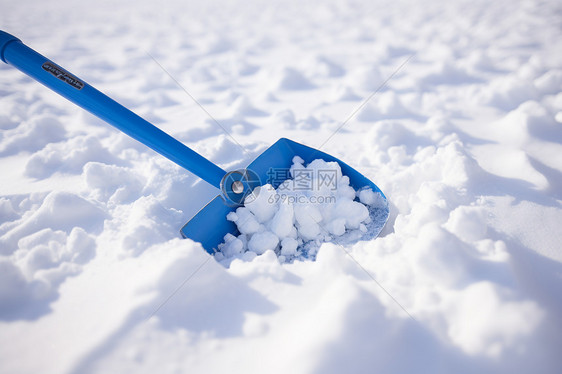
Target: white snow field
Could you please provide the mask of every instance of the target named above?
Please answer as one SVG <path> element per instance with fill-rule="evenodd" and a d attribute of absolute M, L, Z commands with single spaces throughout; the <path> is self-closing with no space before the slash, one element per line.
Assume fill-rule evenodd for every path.
<path fill-rule="evenodd" d="M 0 27 L 101 90 L 229 171 L 241 168 L 283 136 L 335 155 L 374 181 L 389 198 L 391 216 L 379 238 L 348 245 L 322 244 L 315 260 L 281 263 L 272 251 L 235 260 L 227 268 L 193 241 L 180 239 L 179 228 L 219 191 L 60 97 L 8 65 L 0 66 L 0 373 L 559 373 L 562 369 L 562 5 L 561 1 L 355 1 L 351 0 L 271 1 L 76 1 L 0 0 Z"/>

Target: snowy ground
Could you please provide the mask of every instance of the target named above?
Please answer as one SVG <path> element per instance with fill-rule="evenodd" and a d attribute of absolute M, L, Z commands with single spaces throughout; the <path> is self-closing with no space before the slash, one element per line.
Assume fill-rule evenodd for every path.
<path fill-rule="evenodd" d="M 415 373 L 556 373 L 562 368 L 562 226 L 562 3 L 555 1 L 316 1 L 172 2 L 132 1 L 87 3 L 1 0 L 0 26 L 228 170 L 242 167 L 279 138 L 286 137 L 333 154 L 368 176 L 385 192 L 391 204 L 391 218 L 379 239 L 348 246 L 323 245 L 316 260 L 281 265 L 272 252 L 224 268 L 192 241 L 179 239 L 178 228 L 218 192 L 5 64 L 0 67 L 0 373 Z M 232 139 L 150 58 L 151 54 L 236 140 Z M 332 137 L 333 132 L 390 76 L 389 82 Z"/>

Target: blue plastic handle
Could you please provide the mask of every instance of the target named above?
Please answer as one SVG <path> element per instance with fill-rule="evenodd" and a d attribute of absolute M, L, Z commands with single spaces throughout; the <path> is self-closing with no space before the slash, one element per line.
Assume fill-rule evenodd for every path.
<path fill-rule="evenodd" d="M 220 188 L 220 183 L 226 172 L 222 169 L 150 123 L 102 93 L 82 80 L 22 43 L 19 39 L 5 32 L 0 30 L 0 58 L 5 62 L 15 67 L 57 93 L 103 120 L 201 178 L 215 187 Z"/>

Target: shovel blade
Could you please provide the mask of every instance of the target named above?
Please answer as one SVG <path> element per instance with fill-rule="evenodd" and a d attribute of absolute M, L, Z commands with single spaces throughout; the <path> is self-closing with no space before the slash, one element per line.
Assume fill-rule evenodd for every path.
<path fill-rule="evenodd" d="M 321 159 L 328 162 L 333 161 L 338 162 L 344 175 L 349 177 L 351 186 L 356 190 L 364 188 L 371 188 L 374 192 L 378 192 L 386 199 L 381 190 L 371 181 L 351 167 L 338 159 L 325 153 L 282 137 L 247 166 L 247 169 L 253 171 L 259 178 L 261 185 L 269 183 L 276 187 L 275 183 L 271 183 L 271 169 L 276 170 L 290 169 L 294 156 L 300 156 L 307 164 L 316 159 Z M 240 234 L 234 223 L 226 219 L 227 213 L 236 210 L 236 206 L 229 206 L 220 194 L 204 207 L 189 221 L 180 230 L 182 236 L 201 243 L 204 249 L 211 254 L 215 253 L 218 249 L 218 245 L 224 241 L 224 236 L 229 233 L 236 236 Z M 371 231 L 366 238 L 374 238 L 379 234 L 388 218 L 388 209 L 377 209 L 377 212 L 371 212 L 371 217 L 377 220 L 377 225 L 371 227 Z"/>

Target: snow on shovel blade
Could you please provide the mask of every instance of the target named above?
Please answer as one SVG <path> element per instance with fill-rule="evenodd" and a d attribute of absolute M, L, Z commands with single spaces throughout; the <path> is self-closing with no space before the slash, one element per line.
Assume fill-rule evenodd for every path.
<path fill-rule="evenodd" d="M 287 170 L 291 167 L 294 156 L 300 156 L 307 164 L 316 159 L 322 159 L 327 162 L 334 161 L 340 165 L 343 174 L 349 177 L 351 186 L 356 190 L 367 187 L 380 194 L 386 198 L 380 189 L 371 181 L 351 167 L 338 159 L 325 153 L 288 139 L 282 138 L 257 157 L 252 163 L 248 165 L 247 169 L 256 175 L 262 186 L 270 177 L 271 170 Z M 239 235 L 238 229 L 234 223 L 226 219 L 227 214 L 236 209 L 236 205 L 227 204 L 224 194 L 216 197 L 196 214 L 192 219 L 185 224 L 181 230 L 182 236 L 201 243 L 204 248 L 210 253 L 216 252 L 220 243 L 223 243 L 225 234 Z M 374 222 L 369 232 L 363 239 L 370 239 L 378 236 L 387 221 L 389 214 L 388 209 L 370 209 L 370 216 Z M 278 187 L 274 183 L 273 187 Z"/>

